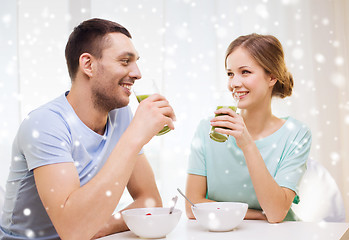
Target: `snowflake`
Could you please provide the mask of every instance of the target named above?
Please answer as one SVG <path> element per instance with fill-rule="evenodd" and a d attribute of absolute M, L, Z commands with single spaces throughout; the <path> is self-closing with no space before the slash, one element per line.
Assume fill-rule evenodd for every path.
<path fill-rule="evenodd" d="M 23 213 L 25 216 L 29 216 L 31 214 L 31 210 L 29 208 L 25 208 L 23 211 Z"/>
<path fill-rule="evenodd" d="M 269 14 L 267 9 L 265 5 L 261 4 L 258 4 L 255 9 L 255 11 L 257 14 L 258 15 L 262 18 L 265 19 L 269 17 Z"/>
<path fill-rule="evenodd" d="M 349 115 L 346 115 L 345 119 L 345 123 L 349 125 Z"/>
<path fill-rule="evenodd" d="M 330 157 L 332 161 L 331 160 L 332 165 L 337 165 L 337 163 L 338 163 L 340 159 L 340 155 L 336 152 L 332 152 L 330 155 Z"/>
<path fill-rule="evenodd" d="M 9 14 L 7 14 L 3 16 L 2 19 L 3 23 L 6 25 L 7 25 L 11 22 L 12 18 L 13 17 Z"/>
<path fill-rule="evenodd" d="M 343 57 L 339 56 L 335 58 L 335 64 L 338 66 L 342 66 L 344 64 L 344 60 Z"/>
<path fill-rule="evenodd" d="M 211 212 L 210 214 L 209 212 L 208 218 L 211 220 L 215 219 L 216 217 L 215 213 Z"/>
<path fill-rule="evenodd" d="M 107 192 L 106 190 L 106 196 L 109 197 L 113 194 L 112 193 L 109 189 Z"/>
<path fill-rule="evenodd" d="M 76 140 L 75 142 L 74 140 L 74 144 L 76 147 L 80 146 L 80 141 Z"/>
<path fill-rule="evenodd" d="M 218 27 L 216 31 L 216 34 L 218 38 L 224 38 L 227 34 L 227 29 L 224 27 Z"/>
<path fill-rule="evenodd" d="M 115 214 L 114 215 L 115 220 L 116 219 L 120 219 L 121 218 L 121 214 L 119 212 Z"/>
<path fill-rule="evenodd" d="M 304 54 L 303 49 L 298 47 L 297 47 L 293 49 L 292 54 L 293 58 L 297 60 L 302 59 Z"/>
<path fill-rule="evenodd" d="M 37 130 L 33 130 L 32 133 L 32 137 L 34 138 L 38 138 L 40 134 L 39 133 Z"/>
<path fill-rule="evenodd" d="M 152 207 L 156 206 L 155 205 L 155 200 L 152 198 L 147 198 L 145 201 L 145 206 L 149 208 Z"/>
<path fill-rule="evenodd" d="M 195 149 L 200 149 L 202 146 L 202 140 L 199 138 L 194 138 L 192 142 L 192 147 Z"/>
<path fill-rule="evenodd" d="M 25 235 L 29 238 L 34 238 L 35 236 L 35 234 L 33 230 L 29 229 L 28 229 L 26 230 L 25 231 Z"/>
<path fill-rule="evenodd" d="M 321 54 L 319 53 L 315 55 L 315 60 L 319 63 L 324 63 L 325 61 L 325 57 Z"/>
<path fill-rule="evenodd" d="M 329 19 L 327 18 L 323 18 L 322 23 L 322 24 L 326 26 L 329 25 Z"/>
<path fill-rule="evenodd" d="M 339 88 L 343 88 L 344 87 L 346 83 L 346 79 L 345 78 L 342 74 L 338 73 L 333 73 L 331 77 L 331 82 L 336 86 Z"/>
<path fill-rule="evenodd" d="M 294 130 L 292 129 L 296 126 L 291 122 L 289 123 L 287 123 L 286 127 L 290 130 Z"/>
<path fill-rule="evenodd" d="M 285 5 L 297 4 L 299 0 L 282 0 L 282 3 Z"/>

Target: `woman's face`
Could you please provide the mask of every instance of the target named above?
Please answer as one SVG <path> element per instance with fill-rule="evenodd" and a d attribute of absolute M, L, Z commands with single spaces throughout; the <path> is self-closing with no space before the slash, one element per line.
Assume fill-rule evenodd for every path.
<path fill-rule="evenodd" d="M 230 91 L 235 91 L 239 99 L 239 108 L 243 109 L 247 109 L 260 106 L 260 104 L 270 104 L 271 99 L 271 95 L 273 87 L 276 82 L 276 79 L 273 79 L 270 74 L 267 74 L 264 69 L 260 66 L 248 52 L 245 48 L 239 47 L 227 56 L 227 66 L 226 71 L 229 79 L 228 83 L 228 87 Z"/>

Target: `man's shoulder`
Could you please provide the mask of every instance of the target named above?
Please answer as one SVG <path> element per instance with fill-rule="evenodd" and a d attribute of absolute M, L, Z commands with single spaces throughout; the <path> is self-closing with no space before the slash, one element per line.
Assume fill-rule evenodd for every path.
<path fill-rule="evenodd" d="M 65 99 L 65 95 L 60 95 L 54 99 L 38 107 L 30 112 L 29 112 L 28 116 L 30 116 L 34 114 L 41 113 L 66 111 L 67 107 L 67 100 Z"/>
<path fill-rule="evenodd" d="M 26 116 L 21 125 L 20 129 L 26 128 L 27 127 L 31 128 L 34 126 L 41 128 L 48 125 L 54 125 L 58 123 L 59 122 L 66 122 L 67 116 L 66 118 L 67 112 L 67 107 L 63 100 L 62 99 L 63 95 L 33 110 Z"/>

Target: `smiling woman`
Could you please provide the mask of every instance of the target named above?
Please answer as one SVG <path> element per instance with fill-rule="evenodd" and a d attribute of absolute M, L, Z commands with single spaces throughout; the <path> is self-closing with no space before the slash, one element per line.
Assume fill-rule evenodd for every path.
<path fill-rule="evenodd" d="M 310 151 L 311 139 L 310 129 L 293 117 L 279 118 L 272 113 L 271 106 L 272 97 L 286 97 L 292 93 L 293 78 L 287 71 L 285 64 L 282 46 L 275 36 L 267 35 L 251 34 L 238 37 L 229 46 L 226 52 L 226 69 L 228 77 L 228 90 L 237 93 L 239 100 L 238 106 L 241 110 L 240 115 L 228 108 L 222 108 L 215 111 L 216 116 L 209 121 L 205 118 L 199 125 L 195 134 L 189 159 L 188 179 L 186 192 L 188 197 L 196 203 L 215 201 L 222 202 L 241 202 L 248 203 L 249 209 L 246 215 L 245 219 L 265 219 L 272 223 L 298 219 L 290 209 L 292 202 L 297 203 L 297 187 L 306 167 L 306 161 Z M 225 144 L 215 142 L 208 138 L 207 133 L 211 124 L 217 132 L 231 136 Z M 186 204 L 188 218 L 194 217 L 189 204 Z"/>

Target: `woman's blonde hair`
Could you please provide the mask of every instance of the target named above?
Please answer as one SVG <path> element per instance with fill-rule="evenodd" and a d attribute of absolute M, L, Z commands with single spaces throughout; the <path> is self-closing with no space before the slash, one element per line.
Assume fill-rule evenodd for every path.
<path fill-rule="evenodd" d="M 246 49 L 259 65 L 264 69 L 267 74 L 271 74 L 277 81 L 273 87 L 272 96 L 276 96 L 282 98 L 284 98 L 291 95 L 294 83 L 292 75 L 287 69 L 284 58 L 284 54 L 282 46 L 279 40 L 275 37 L 271 35 L 262 35 L 254 33 L 245 36 L 241 36 L 231 42 L 226 51 L 225 60 L 225 68 L 226 66 L 227 57 L 235 50 L 239 47 Z"/>

